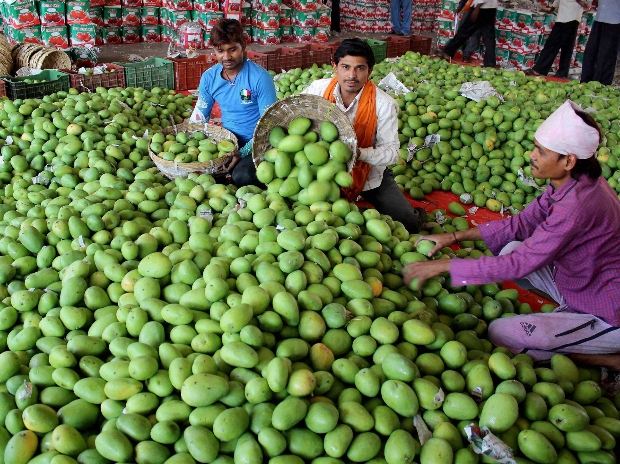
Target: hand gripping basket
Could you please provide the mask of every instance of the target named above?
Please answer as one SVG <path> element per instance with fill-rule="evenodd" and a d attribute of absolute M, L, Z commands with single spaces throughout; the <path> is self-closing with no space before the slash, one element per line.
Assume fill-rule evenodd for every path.
<path fill-rule="evenodd" d="M 224 166 L 232 159 L 233 155 L 231 154 L 205 162 L 181 163 L 164 160 L 151 151 L 149 146 L 149 154 L 152 160 L 160 171 L 167 177 L 171 179 L 178 177 L 186 177 L 191 173 L 219 174 L 223 172 Z M 201 132 L 216 143 L 222 140 L 228 139 L 232 141 L 236 149 L 238 149 L 238 142 L 236 137 L 233 133 L 222 127 L 211 124 L 194 123 L 184 122 L 162 130 L 162 134 L 167 135 L 172 134 L 185 133 L 189 136 L 195 132 Z"/>
<path fill-rule="evenodd" d="M 311 120 L 312 124 L 309 130 L 320 132 L 321 122 L 326 120 L 331 122 L 337 127 L 339 134 L 339 139 L 349 147 L 352 153 L 352 157 L 347 166 L 350 173 L 354 165 L 357 157 L 357 138 L 352 125 L 347 116 L 333 103 L 319 96 L 304 94 L 298 94 L 278 101 L 271 105 L 260 118 L 254 131 L 252 155 L 255 166 L 259 165 L 264 159 L 264 153 L 271 148 L 269 141 L 270 131 L 277 126 L 281 126 L 286 129 L 292 120 L 299 117 L 305 117 Z"/>

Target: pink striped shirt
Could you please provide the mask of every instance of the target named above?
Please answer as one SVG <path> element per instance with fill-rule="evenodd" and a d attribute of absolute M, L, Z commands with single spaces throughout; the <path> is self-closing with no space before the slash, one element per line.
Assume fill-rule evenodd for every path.
<path fill-rule="evenodd" d="M 522 278 L 546 265 L 552 265 L 554 279 L 570 310 L 595 315 L 615 326 L 620 326 L 620 202 L 616 194 L 603 177 L 594 180 L 582 174 L 578 179 L 571 179 L 557 191 L 551 186 L 519 214 L 505 219 L 482 224 L 479 229 L 486 244 L 495 256 L 476 259 L 452 260 L 450 270 L 452 281 L 461 284 L 480 284 Z M 524 242 L 515 251 L 507 255 L 497 256 L 500 250 L 507 244 L 515 240 Z"/>

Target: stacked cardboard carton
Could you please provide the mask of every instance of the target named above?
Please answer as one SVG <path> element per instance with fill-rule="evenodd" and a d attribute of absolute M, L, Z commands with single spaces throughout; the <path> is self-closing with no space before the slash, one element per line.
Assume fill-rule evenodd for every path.
<path fill-rule="evenodd" d="M 250 21 L 245 23 L 252 42 L 264 44 L 279 44 L 285 42 L 310 43 L 327 42 L 331 24 L 331 9 L 325 6 L 318 0 L 254 0 L 253 4 L 247 6 L 251 16 Z"/>
<path fill-rule="evenodd" d="M 392 30 L 392 25 L 390 21 L 390 4 L 388 0 L 380 0 L 376 1 L 366 0 L 355 0 L 354 2 L 341 4 L 341 28 L 344 29 L 364 33 L 387 33 Z"/>

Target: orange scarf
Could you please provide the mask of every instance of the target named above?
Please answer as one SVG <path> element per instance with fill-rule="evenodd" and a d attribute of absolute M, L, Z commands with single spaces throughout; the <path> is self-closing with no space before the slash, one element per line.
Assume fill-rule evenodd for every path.
<path fill-rule="evenodd" d="M 364 87 L 358 103 L 358 109 L 353 123 L 353 127 L 357 137 L 358 148 L 368 148 L 372 146 L 377 126 L 376 105 L 376 86 L 369 80 Z M 351 174 L 354 182 L 350 188 L 342 188 L 341 190 L 347 200 L 353 203 L 362 192 L 371 168 L 371 165 L 363 161 L 357 160 Z M 334 91 L 338 82 L 337 78 L 334 77 L 323 94 L 323 98 L 335 103 Z"/>

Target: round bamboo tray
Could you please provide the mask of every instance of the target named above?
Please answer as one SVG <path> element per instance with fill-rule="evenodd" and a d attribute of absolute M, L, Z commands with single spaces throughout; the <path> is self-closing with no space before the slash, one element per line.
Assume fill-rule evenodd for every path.
<path fill-rule="evenodd" d="M 178 177 L 187 177 L 190 173 L 211 174 L 221 174 L 225 165 L 232 159 L 233 155 L 231 154 L 206 162 L 182 163 L 164 160 L 151 151 L 149 147 L 149 154 L 152 160 L 160 171 L 167 177 L 171 179 Z M 238 142 L 236 137 L 233 133 L 222 127 L 211 124 L 194 123 L 184 122 L 162 130 L 162 134 L 167 135 L 172 134 L 185 133 L 189 136 L 195 132 L 201 132 L 216 143 L 227 139 L 232 141 L 236 149 L 238 149 Z"/>
<path fill-rule="evenodd" d="M 333 103 L 319 96 L 313 95 L 302 94 L 291 96 L 276 102 L 268 108 L 259 120 L 254 131 L 252 155 L 256 167 L 264 160 L 264 153 L 271 148 L 269 141 L 269 134 L 274 127 L 281 126 L 286 129 L 292 120 L 299 117 L 305 117 L 311 120 L 312 124 L 309 130 L 320 132 L 321 122 L 326 120 L 332 122 L 337 128 L 339 132 L 339 139 L 347 145 L 352 153 L 352 157 L 347 166 L 350 173 L 357 159 L 357 138 L 352 125 L 347 116 Z"/>

